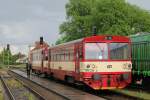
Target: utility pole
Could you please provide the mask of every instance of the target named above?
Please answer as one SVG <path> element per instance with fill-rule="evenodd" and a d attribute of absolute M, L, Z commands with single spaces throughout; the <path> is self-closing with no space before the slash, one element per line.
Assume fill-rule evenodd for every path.
<path fill-rule="evenodd" d="M 4 60 L 4 53 L 5 49 L 3 47 L 3 53 L 2 51 L 3 55 L 3 65 L 5 63 Z"/>
<path fill-rule="evenodd" d="M 31 45 L 28 45 L 28 56 L 27 63 L 29 63 L 30 59 L 30 51 Z"/>
<path fill-rule="evenodd" d="M 8 62 L 8 69 L 9 67 L 9 58 L 10 54 L 9 56 L 10 50 L 10 46 L 11 45 L 7 44 L 7 50 L 8 60 L 7 58 Z"/>
<path fill-rule="evenodd" d="M 9 50 L 8 52 L 8 69 L 9 67 Z"/>

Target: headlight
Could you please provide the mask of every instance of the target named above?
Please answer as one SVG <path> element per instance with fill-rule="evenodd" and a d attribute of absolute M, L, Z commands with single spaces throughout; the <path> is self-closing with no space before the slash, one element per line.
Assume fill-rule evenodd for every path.
<path fill-rule="evenodd" d="M 93 74 L 92 78 L 95 80 L 100 80 L 101 76 L 98 74 Z"/>
<path fill-rule="evenodd" d="M 88 63 L 87 68 L 90 68 L 90 65 Z"/>
<path fill-rule="evenodd" d="M 123 79 L 126 80 L 129 78 L 129 74 L 123 74 Z"/>
<path fill-rule="evenodd" d="M 123 65 L 123 69 L 131 70 L 132 68 L 132 64 L 126 63 L 124 64 Z"/>
<path fill-rule="evenodd" d="M 132 69 L 132 65 L 130 64 L 128 64 L 128 69 Z"/>

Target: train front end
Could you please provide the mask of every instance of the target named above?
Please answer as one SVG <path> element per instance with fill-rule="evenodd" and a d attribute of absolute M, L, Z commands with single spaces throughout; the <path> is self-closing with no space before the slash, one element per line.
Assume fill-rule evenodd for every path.
<path fill-rule="evenodd" d="M 132 67 L 131 60 L 131 51 L 130 42 L 129 38 L 121 36 L 92 36 L 94 37 L 85 38 L 83 44 L 84 44 L 83 49 L 83 60 L 80 64 L 80 72 L 81 80 L 87 85 L 96 90 L 103 89 L 108 89 L 123 88 L 130 84 L 131 82 L 131 71 Z"/>

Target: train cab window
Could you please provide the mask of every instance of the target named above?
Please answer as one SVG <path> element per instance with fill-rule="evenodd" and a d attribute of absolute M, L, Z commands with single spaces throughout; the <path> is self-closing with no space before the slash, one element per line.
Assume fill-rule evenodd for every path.
<path fill-rule="evenodd" d="M 128 43 L 111 43 L 109 44 L 110 50 L 110 59 L 113 60 L 128 60 L 130 58 L 129 45 Z"/>
<path fill-rule="evenodd" d="M 85 59 L 90 60 L 104 60 L 108 59 L 108 47 L 107 43 L 86 43 L 85 46 Z"/>

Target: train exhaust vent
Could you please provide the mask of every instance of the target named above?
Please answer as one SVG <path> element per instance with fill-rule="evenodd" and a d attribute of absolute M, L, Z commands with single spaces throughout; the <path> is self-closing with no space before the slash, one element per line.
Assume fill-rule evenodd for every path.
<path fill-rule="evenodd" d="M 40 37 L 40 43 L 42 46 L 43 42 L 43 37 Z"/>
<path fill-rule="evenodd" d="M 93 34 L 92 32 L 93 36 L 95 36 L 97 35 L 97 27 L 95 26 L 93 26 L 93 31 L 92 29 Z"/>

